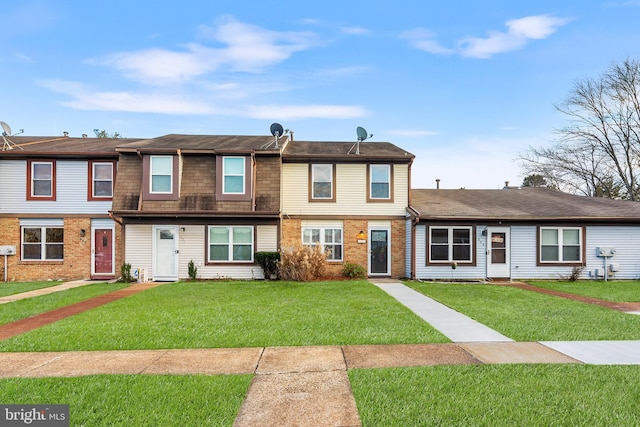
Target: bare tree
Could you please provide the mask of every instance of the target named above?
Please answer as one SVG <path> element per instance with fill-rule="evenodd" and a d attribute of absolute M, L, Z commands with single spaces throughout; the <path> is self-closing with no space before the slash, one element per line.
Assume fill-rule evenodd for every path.
<path fill-rule="evenodd" d="M 569 118 L 566 126 L 556 130 L 557 139 L 551 148 L 531 148 L 519 157 L 526 173 L 542 175 L 546 180 L 564 191 L 596 197 L 623 198 L 640 201 L 640 62 L 628 59 L 619 64 L 614 64 L 598 78 L 578 80 L 566 99 L 554 107 Z"/>

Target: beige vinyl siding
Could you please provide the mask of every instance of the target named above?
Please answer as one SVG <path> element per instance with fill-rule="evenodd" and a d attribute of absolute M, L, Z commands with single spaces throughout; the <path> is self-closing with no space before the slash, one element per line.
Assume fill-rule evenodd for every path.
<path fill-rule="evenodd" d="M 278 250 L 278 229 L 276 225 L 264 225 L 262 226 L 256 226 L 256 245 L 255 252 L 274 252 Z"/>
<path fill-rule="evenodd" d="M 309 202 L 309 164 L 285 163 L 283 167 L 283 176 L 282 207 L 284 215 L 365 215 L 369 216 L 400 215 L 404 216 L 408 202 L 408 164 L 394 164 L 394 203 L 367 203 L 366 199 L 367 189 L 367 164 L 336 164 L 336 202 Z"/>
<path fill-rule="evenodd" d="M 132 275 L 134 270 L 141 268 L 145 270 L 145 279 L 150 280 L 153 276 L 152 268 L 153 264 L 152 256 L 153 250 L 152 245 L 153 237 L 152 225 L 127 225 L 125 232 L 125 246 L 126 258 L 125 262 L 131 264 Z"/>

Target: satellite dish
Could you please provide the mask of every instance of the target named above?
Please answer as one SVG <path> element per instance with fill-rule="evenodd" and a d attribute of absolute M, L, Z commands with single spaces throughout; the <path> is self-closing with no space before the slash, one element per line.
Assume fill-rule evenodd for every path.
<path fill-rule="evenodd" d="M 3 136 L 11 136 L 11 129 L 9 125 L 5 122 L 4 121 L 0 121 L 0 126 L 2 127 L 3 131 Z"/>
<path fill-rule="evenodd" d="M 354 144 L 349 151 L 349 154 L 353 148 L 356 147 L 356 151 L 355 154 L 360 154 L 359 149 L 359 143 L 369 138 L 373 137 L 373 134 L 368 134 L 368 132 L 362 127 L 358 126 L 356 130 L 357 136 L 357 140 L 356 144 Z"/>
<path fill-rule="evenodd" d="M 8 136 L 12 136 L 12 132 L 10 127 L 5 121 L 0 121 L 0 125 L 3 129 L 2 136 L 3 142 L 2 151 L 11 150 L 15 147 L 17 147 L 23 150 L 23 148 L 17 145 L 7 138 Z M 21 133 L 25 130 L 21 129 L 19 133 Z"/>
<path fill-rule="evenodd" d="M 277 138 L 280 136 L 282 136 L 284 132 L 284 129 L 282 125 L 278 123 L 273 123 L 272 125 L 271 123 L 270 130 L 272 135 Z"/>

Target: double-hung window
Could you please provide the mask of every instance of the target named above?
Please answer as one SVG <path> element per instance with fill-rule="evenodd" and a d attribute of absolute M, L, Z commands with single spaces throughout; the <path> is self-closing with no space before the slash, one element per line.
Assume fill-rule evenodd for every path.
<path fill-rule="evenodd" d="M 222 162 L 223 166 L 223 194 L 235 194 L 240 195 L 245 194 L 245 175 L 246 167 L 245 165 L 246 157 L 233 157 L 229 156 L 223 158 Z"/>
<path fill-rule="evenodd" d="M 579 227 L 540 227 L 539 231 L 540 259 L 540 263 L 579 263 L 582 259 L 582 229 Z"/>
<path fill-rule="evenodd" d="M 254 230 L 252 226 L 208 226 L 208 262 L 214 263 L 219 262 L 253 262 L 253 244 L 254 240 L 253 236 Z"/>
<path fill-rule="evenodd" d="M 89 195 L 89 200 L 108 200 L 113 198 L 113 186 L 114 180 L 115 162 L 107 162 L 89 161 L 89 186 L 90 190 Z"/>
<path fill-rule="evenodd" d="M 379 165 L 375 164 L 373 165 L 369 165 L 368 174 L 369 178 L 368 197 L 369 201 L 388 201 L 392 199 L 391 184 L 391 176 L 392 170 L 391 165 Z"/>
<path fill-rule="evenodd" d="M 27 195 L 27 200 L 55 200 L 56 180 L 56 176 L 55 161 L 43 161 L 29 160 L 27 163 L 28 170 Z"/>
<path fill-rule="evenodd" d="M 327 254 L 327 260 L 334 261 L 342 261 L 343 251 L 343 234 L 341 228 L 302 228 L 302 235 L 303 245 L 312 247 L 319 246 Z"/>
<path fill-rule="evenodd" d="M 313 201 L 335 201 L 335 179 L 334 175 L 335 169 L 334 165 L 330 164 L 311 164 L 311 195 L 310 199 Z"/>
<path fill-rule="evenodd" d="M 173 185 L 173 156 L 162 156 L 158 155 L 156 156 L 150 156 L 150 185 L 149 192 L 152 194 L 168 194 L 172 193 Z"/>
<path fill-rule="evenodd" d="M 64 258 L 64 227 L 36 226 L 22 226 L 21 231 L 22 248 L 21 259 L 27 261 L 62 261 Z"/>
<path fill-rule="evenodd" d="M 472 252 L 473 247 L 472 242 L 473 233 L 472 232 L 472 227 L 468 226 L 457 227 L 443 227 L 435 226 L 428 229 L 429 246 L 428 263 L 449 263 L 453 262 L 470 263 L 473 261 Z"/>

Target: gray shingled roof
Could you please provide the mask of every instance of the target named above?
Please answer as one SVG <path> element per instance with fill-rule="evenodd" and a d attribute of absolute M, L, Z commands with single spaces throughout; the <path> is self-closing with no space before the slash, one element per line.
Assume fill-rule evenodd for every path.
<path fill-rule="evenodd" d="M 591 220 L 640 221 L 640 202 L 627 201 L 578 196 L 544 188 L 509 188 L 501 190 L 437 189 L 411 189 L 411 208 L 418 212 L 421 220 L 435 219 L 442 220 L 513 220 L 517 221 L 538 220 Z"/>
<path fill-rule="evenodd" d="M 355 142 L 294 141 L 288 144 L 283 154 L 283 161 L 303 161 L 311 159 L 315 160 L 324 159 L 329 160 L 352 161 L 356 162 L 373 161 L 392 160 L 396 162 L 410 162 L 415 156 L 407 151 L 388 142 L 361 142 L 359 147 L 360 155 L 355 154 L 356 150 L 354 146 Z"/>

